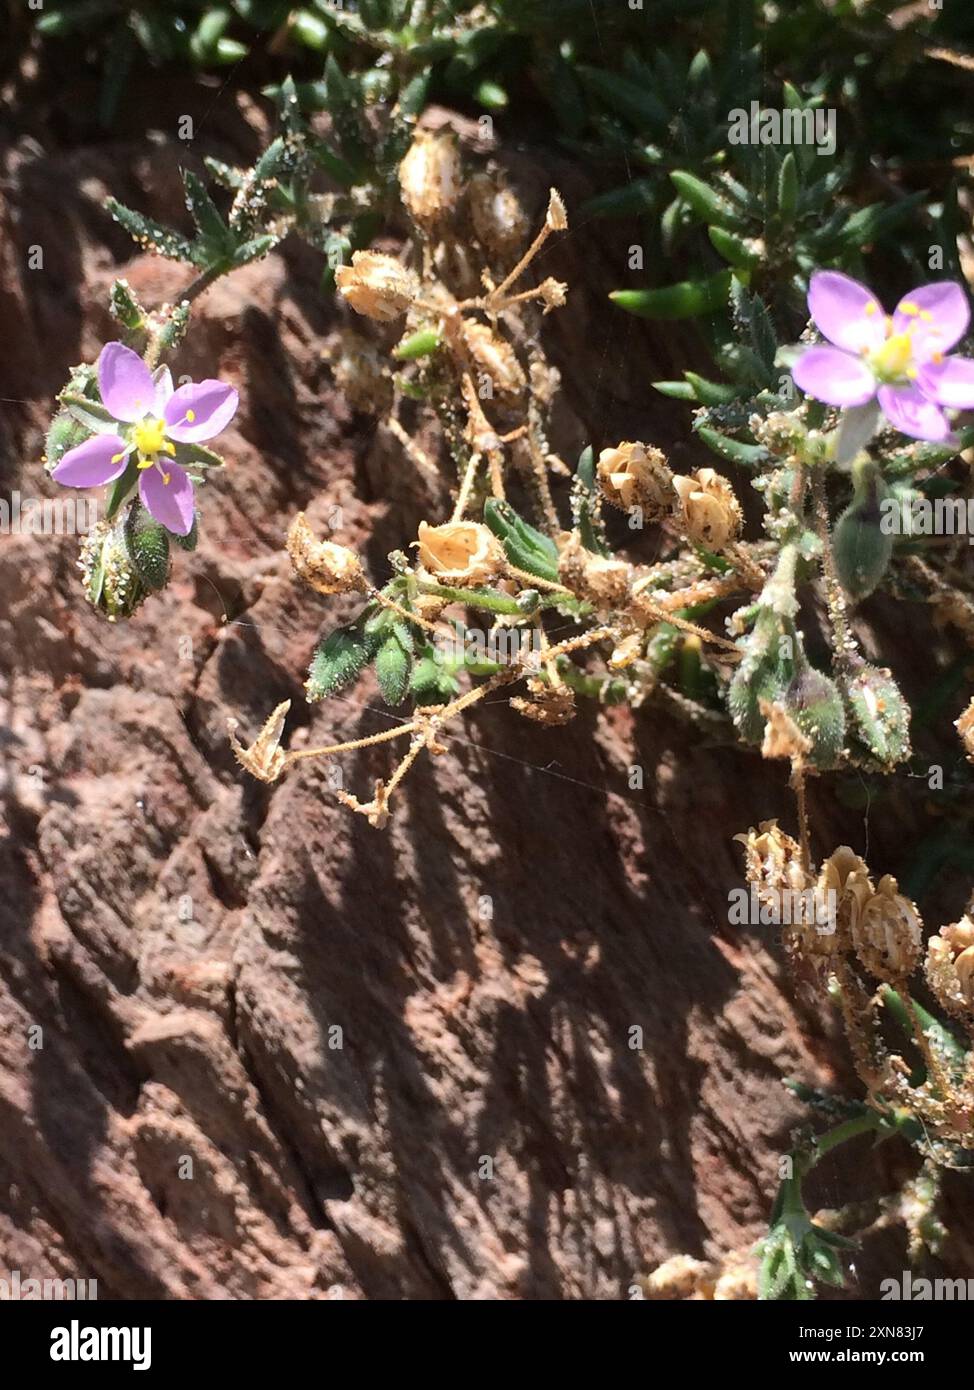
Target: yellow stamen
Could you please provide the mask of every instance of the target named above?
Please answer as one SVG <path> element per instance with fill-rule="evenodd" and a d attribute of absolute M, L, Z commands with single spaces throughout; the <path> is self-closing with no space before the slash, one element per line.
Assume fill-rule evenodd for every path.
<path fill-rule="evenodd" d="M 137 449 L 142 456 L 152 456 L 164 449 L 167 442 L 165 436 L 165 425 L 163 421 L 152 417 L 146 417 L 134 426 L 133 436 Z"/>
<path fill-rule="evenodd" d="M 879 311 L 879 307 L 875 301 L 868 303 L 865 308 L 865 314 L 870 317 L 874 316 Z"/>
<path fill-rule="evenodd" d="M 899 307 L 902 313 L 910 317 L 916 317 L 920 312 L 920 307 L 913 301 L 904 301 Z"/>
<path fill-rule="evenodd" d="M 919 312 L 919 316 L 923 322 L 930 322 L 934 319 L 931 311 L 921 309 Z"/>
<path fill-rule="evenodd" d="M 194 410 L 188 409 L 186 413 L 186 419 L 189 423 L 193 423 L 196 418 L 196 414 Z"/>
<path fill-rule="evenodd" d="M 901 376 L 906 373 L 912 362 L 913 348 L 910 334 L 905 332 L 889 336 L 884 344 L 873 352 L 870 359 L 877 373 L 886 377 Z"/>
<path fill-rule="evenodd" d="M 164 472 L 163 471 L 162 476 L 164 485 L 169 485 L 171 478 L 171 474 Z"/>

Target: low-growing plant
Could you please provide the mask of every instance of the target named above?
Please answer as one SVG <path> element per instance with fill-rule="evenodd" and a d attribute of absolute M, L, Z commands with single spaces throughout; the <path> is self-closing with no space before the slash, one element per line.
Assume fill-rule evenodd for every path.
<path fill-rule="evenodd" d="M 199 520 L 194 486 L 223 461 L 207 447 L 236 411 L 235 388 L 212 379 L 174 389 L 167 361 L 190 327 L 194 303 L 217 278 L 268 253 L 286 234 L 300 236 L 326 257 L 326 281 L 350 313 L 331 361 L 335 380 L 355 407 L 385 420 L 412 466 L 453 486 L 450 514 L 426 517 L 377 574 L 335 536 L 317 537 L 304 514 L 294 517 L 285 542 L 297 579 L 320 595 L 359 595 L 352 621 L 325 627 L 304 685 L 311 703 L 342 694 L 372 669 L 384 701 L 405 714 L 380 735 L 316 747 L 286 748 L 287 700 L 247 745 L 229 717 L 231 747 L 245 771 L 271 784 L 298 764 L 388 742 L 401 749 L 394 771 L 364 790 L 333 784 L 338 801 L 380 827 L 417 758 L 447 753 L 450 725 L 489 697 L 541 727 L 567 724 L 583 700 L 666 708 L 705 734 L 785 763 L 795 798 L 795 837 L 769 821 L 743 834 L 746 879 L 783 937 L 793 967 L 836 1003 L 866 1095 L 859 1101 L 795 1092 L 837 1122 L 826 1135 L 799 1134 L 760 1254 L 760 1296 L 806 1298 L 818 1282 L 841 1284 L 849 1221 L 811 1219 L 802 1180 L 835 1147 L 859 1134 L 905 1138 L 923 1157 L 910 1202 L 900 1199 L 914 1253 L 940 1239 L 934 1207 L 942 1168 L 968 1168 L 974 1144 L 974 928 L 968 915 L 924 942 L 917 906 L 887 871 L 875 882 L 866 860 L 844 845 L 824 859 L 814 856 L 807 802 L 811 780 L 854 773 L 878 781 L 910 763 L 912 714 L 891 651 L 887 666 L 868 654 L 858 628 L 858 606 L 877 591 L 903 607 L 922 599 L 968 643 L 974 633 L 967 560 L 965 451 L 974 443 L 974 362 L 963 354 L 971 312 L 947 219 L 939 221 L 946 272 L 902 296 L 891 314 L 871 288 L 845 273 L 919 201 L 829 209 L 855 170 L 771 147 L 710 182 L 688 169 L 667 171 L 681 202 L 673 224 L 702 224 L 726 268 L 677 292 L 683 307 L 723 316 L 714 355 L 729 380 L 713 382 L 691 371 L 667 392 L 694 403 L 693 433 L 721 465 L 677 472 L 653 441 L 624 440 L 565 465 L 548 438 L 561 378 L 547 354 L 543 320 L 564 307 L 571 286 L 537 272 L 541 250 L 569 230 L 569 211 L 555 188 L 534 222 L 501 172 L 468 164 L 453 133 L 415 127 L 429 84 L 406 45 L 377 101 L 331 54 L 320 91 L 280 84 L 281 132 L 249 171 L 207 162 L 228 207 L 186 172 L 190 236 L 112 203 L 114 215 L 144 247 L 192 267 L 196 277 L 178 303 L 147 310 L 120 280 L 111 295 L 121 340 L 72 372 L 47 437 L 47 464 L 58 483 L 110 487 L 105 519 L 83 545 L 85 596 L 111 620 L 126 618 L 169 581 L 172 547 L 193 548 Z M 948 794 L 970 795 L 962 751 L 974 762 L 974 701 L 956 725 L 962 742 Z M 709 62 L 696 59 L 689 75 L 709 121 L 720 110 Z M 658 558 L 643 564 L 612 538 L 654 528 Z M 392 51 L 364 8 L 351 37 Z M 926 524 L 939 500 L 965 523 L 948 534 Z M 399 255 L 369 247 L 380 226 L 403 236 Z M 821 101 L 785 88 L 784 109 L 800 112 Z M 418 446 L 419 423 L 438 422 L 436 450 Z M 921 961 L 934 1013 L 913 998 Z M 319 102 L 331 119 L 325 135 L 306 112 Z M 658 57 L 639 89 L 665 86 Z M 698 144 L 704 165 L 716 151 L 709 135 Z M 783 917 L 783 893 L 803 906 Z"/>

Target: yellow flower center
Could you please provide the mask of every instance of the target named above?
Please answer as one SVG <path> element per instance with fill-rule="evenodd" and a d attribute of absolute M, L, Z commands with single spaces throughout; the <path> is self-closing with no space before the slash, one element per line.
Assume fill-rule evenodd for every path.
<path fill-rule="evenodd" d="M 175 453 L 174 446 L 166 440 L 164 421 L 152 417 L 147 417 L 135 425 L 133 433 L 134 442 L 139 453 L 144 458 L 151 459 L 160 452 Z"/>
<path fill-rule="evenodd" d="M 889 380 L 910 374 L 913 357 L 913 346 L 910 332 L 892 333 L 881 346 L 870 353 L 870 362 L 877 376 Z"/>

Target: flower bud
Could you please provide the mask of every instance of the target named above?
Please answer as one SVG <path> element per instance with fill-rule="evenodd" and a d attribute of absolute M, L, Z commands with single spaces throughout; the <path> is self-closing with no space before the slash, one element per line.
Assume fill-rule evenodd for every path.
<path fill-rule="evenodd" d="M 615 507 L 628 512 L 637 507 L 642 509 L 644 520 L 650 523 L 658 521 L 670 512 L 677 496 L 673 483 L 673 476 L 661 451 L 640 442 L 622 442 L 615 448 L 601 450 L 597 466 L 598 481 L 605 500 Z"/>
<path fill-rule="evenodd" d="M 338 290 L 356 312 L 382 322 L 390 322 L 404 314 L 418 294 L 419 288 L 415 275 L 392 256 L 372 251 L 358 251 L 353 254 L 351 265 L 337 267 L 335 278 Z"/>
<path fill-rule="evenodd" d="M 850 657 L 855 673 L 844 679 L 844 687 L 849 707 L 850 721 L 849 733 L 856 751 L 856 743 L 862 744 L 870 757 L 884 770 L 890 770 L 910 755 L 910 709 L 888 669 L 882 669 Z"/>
<path fill-rule="evenodd" d="M 419 561 L 430 576 L 445 583 L 463 586 L 475 586 L 485 583 L 504 569 L 506 561 L 502 547 L 489 528 L 479 523 L 459 521 L 433 527 L 424 521 L 420 523 L 418 531 Z"/>
<path fill-rule="evenodd" d="M 878 979 L 894 984 L 900 983 L 911 975 L 919 963 L 922 947 L 922 924 L 915 905 L 898 891 L 897 880 L 886 874 L 879 882 L 876 893 L 866 900 L 851 930 L 852 943 L 862 965 Z"/>
<path fill-rule="evenodd" d="M 471 217 L 477 237 L 487 251 L 503 259 L 512 257 L 526 242 L 529 229 L 527 217 L 515 193 L 488 173 L 479 173 L 470 180 L 467 194 Z"/>
<path fill-rule="evenodd" d="M 365 581 L 360 562 L 356 554 L 347 548 L 329 541 L 317 541 L 303 513 L 299 513 L 290 526 L 287 537 L 287 550 L 296 574 L 313 589 L 322 594 L 344 593 L 364 589 Z"/>
<path fill-rule="evenodd" d="M 689 540 L 694 543 L 713 550 L 722 550 L 737 539 L 743 523 L 742 513 L 732 487 L 728 480 L 711 468 L 702 468 L 690 475 L 673 475 L 673 485 L 678 495 L 678 518 Z"/>
<path fill-rule="evenodd" d="M 403 202 L 415 221 L 427 231 L 450 213 L 458 202 L 461 191 L 461 164 L 456 138 L 452 133 L 417 130 L 410 147 L 398 169 Z"/>
<path fill-rule="evenodd" d="M 861 599 L 872 593 L 886 573 L 893 550 L 893 534 L 882 529 L 881 501 L 888 496 L 889 490 L 875 465 L 870 462 L 855 469 L 855 490 L 853 500 L 837 523 L 831 539 L 837 574 L 844 589 L 853 599 Z"/>

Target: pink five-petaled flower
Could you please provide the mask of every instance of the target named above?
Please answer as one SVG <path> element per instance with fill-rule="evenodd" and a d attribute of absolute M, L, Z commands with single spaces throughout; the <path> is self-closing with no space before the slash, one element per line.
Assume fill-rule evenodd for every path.
<path fill-rule="evenodd" d="M 811 277 L 808 299 L 809 311 L 817 328 L 831 345 L 812 346 L 803 353 L 793 368 L 794 381 L 805 393 L 833 406 L 854 407 L 865 405 L 875 397 L 889 423 L 912 438 L 934 441 L 947 440 L 951 426 L 943 410 L 974 408 L 974 361 L 946 354 L 966 333 L 970 317 L 967 295 L 954 281 L 924 285 L 902 299 L 890 317 L 870 290 L 841 272 L 819 271 Z"/>
<path fill-rule="evenodd" d="M 218 435 L 230 421 L 238 408 L 238 391 L 214 378 L 175 388 L 168 367 L 153 374 L 139 355 L 119 342 L 106 343 L 98 359 L 98 380 L 102 402 L 113 419 L 103 430 L 66 453 L 51 474 L 61 484 L 82 488 L 101 486 L 114 481 L 123 474 L 133 453 L 137 456 L 140 499 L 153 518 L 176 535 L 187 535 L 192 527 L 194 515 L 194 486 L 185 469 L 173 461 L 177 444 L 198 443 Z"/>

